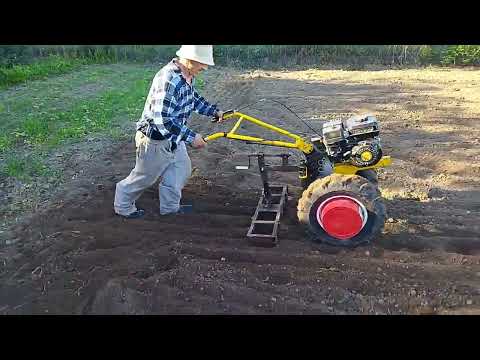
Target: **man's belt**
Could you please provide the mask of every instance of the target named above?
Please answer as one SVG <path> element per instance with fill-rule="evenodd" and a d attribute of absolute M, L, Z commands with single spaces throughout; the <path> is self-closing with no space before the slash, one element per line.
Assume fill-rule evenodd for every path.
<path fill-rule="evenodd" d="M 165 140 L 170 138 L 166 137 L 153 127 L 148 125 L 138 129 L 138 131 L 142 132 L 143 134 L 153 140 Z M 170 151 L 174 152 L 173 151 L 177 149 L 177 144 L 173 142 L 171 142 L 171 147 Z"/>
<path fill-rule="evenodd" d="M 151 126 L 148 126 L 148 125 L 139 129 L 144 135 L 152 139 L 153 140 L 164 140 L 168 139 L 168 138 L 161 134 L 158 130 Z"/>

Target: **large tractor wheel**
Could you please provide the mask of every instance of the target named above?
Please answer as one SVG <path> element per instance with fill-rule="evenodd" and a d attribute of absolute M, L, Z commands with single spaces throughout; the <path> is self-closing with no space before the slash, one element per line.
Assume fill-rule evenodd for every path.
<path fill-rule="evenodd" d="M 307 225 L 314 235 L 314 240 L 335 246 L 352 247 L 371 242 L 382 230 L 386 219 L 386 209 L 377 186 L 362 176 L 333 174 L 323 178 L 315 180 L 304 192 L 298 203 L 297 214 L 300 222 Z"/>

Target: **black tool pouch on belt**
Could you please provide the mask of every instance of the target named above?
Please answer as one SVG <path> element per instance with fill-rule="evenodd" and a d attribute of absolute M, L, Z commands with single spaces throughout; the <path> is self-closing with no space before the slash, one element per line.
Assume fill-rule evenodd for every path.
<path fill-rule="evenodd" d="M 151 123 L 154 121 L 152 119 L 148 119 L 148 124 L 138 129 L 140 131 L 145 135 L 153 140 L 163 140 L 168 139 L 160 133 L 155 125 L 156 124 Z"/>
<path fill-rule="evenodd" d="M 169 138 L 164 136 L 158 131 L 158 130 L 156 126 L 151 122 L 154 120 L 149 119 L 147 124 L 137 129 L 140 131 L 145 135 L 151 139 L 154 140 L 164 140 Z M 172 152 L 176 150 L 177 146 L 177 144 L 173 142 L 171 144 L 171 150 Z"/>
<path fill-rule="evenodd" d="M 167 138 L 161 134 L 158 130 L 151 126 L 150 125 L 147 129 L 147 131 L 146 135 L 152 139 L 153 140 L 164 140 Z"/>

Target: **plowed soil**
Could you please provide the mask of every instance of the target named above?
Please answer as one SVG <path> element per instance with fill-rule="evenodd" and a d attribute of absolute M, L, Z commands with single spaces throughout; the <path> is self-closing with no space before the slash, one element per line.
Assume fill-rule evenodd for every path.
<path fill-rule="evenodd" d="M 480 261 L 479 112 L 478 104 L 480 73 L 471 70 L 325 71 L 316 70 L 244 73 L 226 69 L 208 70 L 206 96 L 226 108 L 244 105 L 262 98 L 273 98 L 291 107 L 314 128 L 320 128 L 321 121 L 370 111 L 379 117 L 384 152 L 395 159 L 392 167 L 379 171 L 379 181 L 389 218 L 383 232 L 373 244 L 350 250 L 330 247 L 310 241 L 305 229 L 296 221 L 296 202 L 301 193 L 295 174 L 273 176 L 273 181 L 289 183 L 291 196 L 279 230 L 279 245 L 273 248 L 259 248 L 248 244 L 246 235 L 260 192 L 261 183 L 255 167 L 250 171 L 235 170 L 235 165 L 243 165 L 251 152 L 280 153 L 287 151 L 218 139 L 203 150 L 190 150 L 194 172 L 184 192 L 184 202 L 193 204 L 195 213 L 186 215 L 159 216 L 157 185 L 145 192 L 137 203 L 147 211 L 143 219 L 126 220 L 114 215 L 112 207 L 115 184 L 128 175 L 134 163 L 133 129 L 130 141 L 113 144 L 75 166 L 84 169 L 83 174 L 70 183 L 49 205 L 14 228 L 15 244 L 2 250 L 0 269 L 0 312 L 4 314 L 330 314 L 480 314 Z M 298 133 L 313 135 L 311 131 L 276 103 L 262 102 L 242 111 Z M 227 130 L 232 124 L 211 125 L 208 119 L 197 116 L 191 120 L 192 128 L 204 134 Z M 249 126 L 242 132 L 264 134 Z M 292 162 L 301 157 L 292 151 Z"/>

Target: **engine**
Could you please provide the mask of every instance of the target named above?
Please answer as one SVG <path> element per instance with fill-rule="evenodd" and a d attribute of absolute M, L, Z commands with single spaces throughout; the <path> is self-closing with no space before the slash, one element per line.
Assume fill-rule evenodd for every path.
<path fill-rule="evenodd" d="M 335 120 L 324 123 L 322 130 L 322 137 L 311 139 L 315 146 L 324 148 L 330 159 L 334 162 L 349 162 L 354 165 L 361 167 L 374 165 L 381 159 L 382 155 L 379 134 L 379 125 L 375 116 L 369 115 L 358 115 L 345 120 Z"/>

